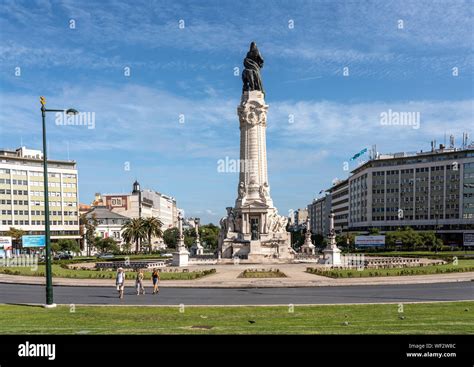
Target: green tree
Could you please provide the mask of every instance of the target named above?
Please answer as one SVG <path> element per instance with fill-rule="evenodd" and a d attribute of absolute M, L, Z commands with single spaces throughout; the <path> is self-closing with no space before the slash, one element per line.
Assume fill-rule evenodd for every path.
<path fill-rule="evenodd" d="M 401 242 L 404 247 L 410 250 L 416 250 L 416 248 L 423 245 L 423 239 L 420 233 L 416 231 L 410 227 L 404 227 L 403 229 L 399 229 L 395 231 L 391 231 L 386 233 L 386 244 L 390 246 L 395 246 L 396 244 Z"/>
<path fill-rule="evenodd" d="M 52 253 L 56 253 L 60 252 L 60 245 L 56 242 L 52 242 L 51 245 L 51 251 Z"/>
<path fill-rule="evenodd" d="M 378 228 L 370 228 L 369 233 L 369 235 L 379 235 L 380 233 L 380 229 Z"/>
<path fill-rule="evenodd" d="M 131 250 L 132 244 L 129 242 L 122 244 L 122 248 L 123 252 L 129 253 Z"/>
<path fill-rule="evenodd" d="M 194 243 L 195 239 L 195 229 L 193 228 L 183 229 L 184 240 L 186 247 L 190 248 L 189 247 Z"/>
<path fill-rule="evenodd" d="M 178 237 L 178 228 L 174 227 L 172 228 L 166 229 L 163 234 L 163 238 L 164 242 L 168 247 L 172 248 L 176 248 L 177 241 Z"/>
<path fill-rule="evenodd" d="M 135 251 L 138 255 L 140 248 L 140 241 L 145 240 L 147 236 L 147 234 L 141 218 L 133 218 L 122 226 L 122 231 L 123 229 L 122 236 L 123 240 L 128 243 L 131 242 L 135 242 L 136 246 Z"/>
<path fill-rule="evenodd" d="M 350 246 L 353 246 L 355 242 L 355 235 L 352 233 L 345 233 L 337 235 L 336 236 L 336 243 L 338 247 L 343 247 L 348 249 L 352 247 Z"/>
<path fill-rule="evenodd" d="M 59 251 L 68 251 L 78 254 L 76 253 L 80 252 L 80 248 L 76 240 L 70 239 L 60 239 L 56 242 L 59 248 Z"/>
<path fill-rule="evenodd" d="M 210 224 L 203 225 L 199 227 L 199 232 L 201 240 L 201 243 L 205 243 L 207 248 L 213 249 L 217 249 L 218 244 L 218 240 L 220 228 L 212 223 L 208 223 Z"/>
<path fill-rule="evenodd" d="M 150 217 L 142 219 L 142 225 L 145 232 L 147 236 L 148 242 L 148 247 L 150 252 L 151 252 L 152 246 L 152 237 L 159 237 L 159 238 L 163 237 L 163 233 L 161 229 L 162 225 L 162 223 L 158 218 L 154 217 Z"/>
<path fill-rule="evenodd" d="M 103 238 L 97 237 L 96 236 L 94 245 L 99 251 L 103 253 L 108 252 L 118 252 L 119 248 L 117 242 L 113 239 L 109 237 L 110 238 Z"/>
<path fill-rule="evenodd" d="M 19 248 L 22 237 L 26 232 L 20 229 L 14 228 L 15 227 L 10 227 L 8 231 L 6 232 L 6 236 L 12 237 L 12 246 L 15 248 Z"/>

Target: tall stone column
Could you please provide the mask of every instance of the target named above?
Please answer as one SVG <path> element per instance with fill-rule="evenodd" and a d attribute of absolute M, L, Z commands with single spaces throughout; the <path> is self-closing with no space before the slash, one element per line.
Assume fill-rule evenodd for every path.
<path fill-rule="evenodd" d="M 178 239 L 176 247 L 176 250 L 173 254 L 172 266 L 187 266 L 189 259 L 189 253 L 185 245 L 184 239 L 183 228 L 182 224 L 184 220 L 180 212 L 178 215 Z"/>
<path fill-rule="evenodd" d="M 312 255 L 316 254 L 315 253 L 315 247 L 311 240 L 311 236 L 310 219 L 308 215 L 306 222 L 306 226 L 305 241 L 301 248 L 301 252 L 305 254 Z"/>
<path fill-rule="evenodd" d="M 202 255 L 204 249 L 200 242 L 199 229 L 200 219 L 198 218 L 194 218 L 195 229 L 196 239 L 192 247 L 191 248 L 191 254 L 194 255 Z"/>
<path fill-rule="evenodd" d="M 332 211 L 329 216 L 329 228 L 328 243 L 326 247 L 323 251 L 324 256 L 323 257 L 323 263 L 330 265 L 335 265 L 337 266 L 342 264 L 341 257 L 341 250 L 337 247 L 335 230 L 334 227 L 334 214 Z"/>
<path fill-rule="evenodd" d="M 257 91 L 245 92 L 242 96 L 241 103 L 237 110 L 239 116 L 241 137 L 240 142 L 240 169 L 238 188 L 238 198 L 236 204 L 237 207 L 257 201 L 271 202 L 269 190 L 267 166 L 266 141 L 266 126 L 268 105 L 265 104 L 263 92 Z"/>

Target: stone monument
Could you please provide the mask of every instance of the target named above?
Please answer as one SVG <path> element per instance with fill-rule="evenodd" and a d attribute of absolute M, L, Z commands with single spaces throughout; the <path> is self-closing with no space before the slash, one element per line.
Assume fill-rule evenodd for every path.
<path fill-rule="evenodd" d="M 180 212 L 178 215 L 178 239 L 176 247 L 176 251 L 173 253 L 172 266 L 188 266 L 189 254 L 184 242 L 183 225 L 183 218 Z"/>
<path fill-rule="evenodd" d="M 194 218 L 195 229 L 196 239 L 191 248 L 191 255 L 195 256 L 196 255 L 203 255 L 204 249 L 200 242 L 199 229 L 200 219 L 198 218 Z"/>
<path fill-rule="evenodd" d="M 334 228 L 334 213 L 331 212 L 329 216 L 330 219 L 329 224 L 329 228 L 328 243 L 326 247 L 323 251 L 323 257 L 322 261 L 324 264 L 335 265 L 342 265 L 341 258 L 341 250 L 337 247 L 336 240 L 336 236 Z"/>
<path fill-rule="evenodd" d="M 310 220 L 308 215 L 308 217 L 306 221 L 306 226 L 305 241 L 303 245 L 301 247 L 301 253 L 311 255 L 315 255 L 315 245 L 312 243 L 311 238 Z"/>
<path fill-rule="evenodd" d="M 288 218 L 279 215 L 271 199 L 267 168 L 266 137 L 267 115 L 268 106 L 265 102 L 262 80 L 260 70 L 263 66 L 263 60 L 254 41 L 244 61 L 245 69 L 242 74 L 243 90 L 240 104 L 237 109 L 240 126 L 240 166 L 239 181 L 237 187 L 237 197 L 234 207 L 228 207 L 226 216 L 221 219 L 220 223 L 221 227 L 218 245 L 218 258 L 239 258 L 257 262 L 292 259 L 295 253 L 290 244 L 290 236 L 286 229 Z"/>

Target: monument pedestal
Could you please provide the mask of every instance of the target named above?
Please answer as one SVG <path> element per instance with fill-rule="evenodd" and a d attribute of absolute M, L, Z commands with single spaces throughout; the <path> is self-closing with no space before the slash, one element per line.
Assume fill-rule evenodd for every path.
<path fill-rule="evenodd" d="M 177 251 L 173 253 L 172 266 L 176 266 L 181 267 L 188 266 L 189 259 L 189 255 L 190 253 L 184 248 L 182 248 Z"/>
<path fill-rule="evenodd" d="M 328 237 L 329 243 L 323 251 L 323 258 L 322 260 L 323 264 L 333 265 L 337 266 L 342 264 L 341 257 L 341 250 L 337 246 L 336 241 L 336 237 L 334 227 L 334 213 L 331 212 L 329 216 L 330 220 L 329 221 L 329 235 Z"/>
<path fill-rule="evenodd" d="M 340 265 L 342 264 L 341 259 L 341 251 L 339 248 L 335 247 L 333 248 L 325 248 L 323 251 L 323 262 L 324 264 L 335 265 Z"/>
<path fill-rule="evenodd" d="M 305 242 L 301 247 L 301 253 L 309 255 L 315 255 L 315 247 L 310 240 L 310 242 L 306 242 L 305 240 Z"/>
<path fill-rule="evenodd" d="M 203 255 L 204 251 L 204 249 L 202 245 L 198 242 L 196 242 L 192 245 L 191 250 L 191 255 L 194 256 L 199 255 Z"/>
<path fill-rule="evenodd" d="M 177 251 L 173 252 L 172 266 L 176 266 L 181 267 L 186 266 L 188 265 L 189 257 L 189 252 L 186 248 L 184 241 L 184 237 L 182 231 L 182 218 L 179 214 L 178 219 L 178 225 L 179 235 L 177 244 L 176 249 L 177 247 Z"/>

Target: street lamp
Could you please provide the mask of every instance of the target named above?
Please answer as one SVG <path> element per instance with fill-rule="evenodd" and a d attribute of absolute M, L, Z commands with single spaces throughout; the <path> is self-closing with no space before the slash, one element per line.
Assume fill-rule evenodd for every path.
<path fill-rule="evenodd" d="M 45 220 L 45 246 L 46 274 L 46 304 L 43 306 L 47 308 L 53 308 L 57 306 L 53 301 L 52 269 L 51 266 L 51 252 L 50 233 L 49 210 L 48 176 L 47 165 L 47 154 L 46 131 L 46 121 L 45 123 L 46 112 L 62 112 L 72 116 L 78 114 L 77 110 L 71 108 L 66 110 L 52 109 L 45 109 L 46 100 L 44 97 L 40 97 L 42 120 L 43 153 L 44 186 L 44 198 Z"/>

